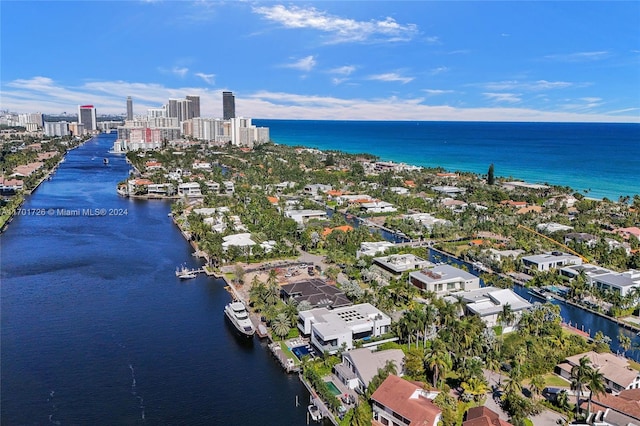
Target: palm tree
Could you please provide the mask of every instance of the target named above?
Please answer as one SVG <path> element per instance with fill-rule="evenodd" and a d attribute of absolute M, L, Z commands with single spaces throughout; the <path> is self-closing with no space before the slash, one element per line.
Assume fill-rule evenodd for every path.
<path fill-rule="evenodd" d="M 461 384 L 462 389 L 464 390 L 464 394 L 469 394 L 475 401 L 479 401 L 488 391 L 488 386 L 486 380 L 483 378 L 476 377 L 472 377 L 467 380 Z"/>
<path fill-rule="evenodd" d="M 502 323 L 503 327 L 511 324 L 515 318 L 515 315 L 512 310 L 511 305 L 507 303 L 507 304 L 503 305 L 502 310 L 498 315 L 498 321 Z"/>
<path fill-rule="evenodd" d="M 625 352 L 629 350 L 631 348 L 632 344 L 631 338 L 621 333 L 618 336 L 618 341 L 620 345 L 620 346 L 624 351 Z"/>
<path fill-rule="evenodd" d="M 580 406 L 580 399 L 582 395 L 583 386 L 587 381 L 593 369 L 590 365 L 590 361 L 588 357 L 584 356 L 579 359 L 579 363 L 573 366 L 571 370 L 572 387 L 577 391 L 576 416 L 579 414 Z"/>
<path fill-rule="evenodd" d="M 587 385 L 589 389 L 589 397 L 587 419 L 591 413 L 591 409 L 592 399 L 593 395 L 603 394 L 605 391 L 605 380 L 603 374 L 597 369 L 592 368 L 587 377 Z"/>
<path fill-rule="evenodd" d="M 272 320 L 271 325 L 274 334 L 275 334 L 282 339 L 287 336 L 290 330 L 290 325 L 289 320 L 286 313 L 280 313 Z"/>

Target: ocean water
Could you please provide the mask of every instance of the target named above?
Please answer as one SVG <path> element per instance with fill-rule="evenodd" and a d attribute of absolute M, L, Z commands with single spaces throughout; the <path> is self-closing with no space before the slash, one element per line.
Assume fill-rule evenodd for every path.
<path fill-rule="evenodd" d="M 223 317 L 223 308 L 231 299 L 223 281 L 201 276 L 183 283 L 174 274 L 177 265 L 200 266 L 191 249 L 167 215 L 171 208 L 167 201 L 134 201 L 117 196 L 116 183 L 128 177 L 129 167 L 122 156 L 107 155 L 115 136 L 100 136 L 71 152 L 53 177 L 28 198 L 23 207 L 46 214 L 18 216 L 0 238 L 0 364 L 0 424 L 5 425 L 205 425 L 228 424 L 305 425 L 308 394 L 296 376 L 285 374 L 260 340 L 239 339 Z M 107 210 L 106 216 L 61 216 L 54 212 L 58 209 L 103 209 Z M 104 156 L 111 158 L 108 166 L 102 165 Z M 302 405 L 295 406 L 296 395 Z"/>
<path fill-rule="evenodd" d="M 632 196 L 640 193 L 640 124 L 578 123 L 499 123 L 492 122 L 338 121 L 292 120 L 254 120 L 255 125 L 269 127 L 271 138 L 275 143 L 313 147 L 323 150 L 340 150 L 351 153 L 371 153 L 383 160 L 389 160 L 427 167 L 441 167 L 449 171 L 461 171 L 486 174 L 490 164 L 494 164 L 496 176 L 569 187 L 589 197 L 617 200 L 622 196 Z"/>

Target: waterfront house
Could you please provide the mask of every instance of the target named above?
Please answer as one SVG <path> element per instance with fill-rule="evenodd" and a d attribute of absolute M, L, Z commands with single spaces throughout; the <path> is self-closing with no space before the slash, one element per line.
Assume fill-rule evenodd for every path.
<path fill-rule="evenodd" d="M 294 220 L 299 224 L 303 224 L 304 223 L 311 219 L 327 219 L 327 212 L 322 210 L 306 210 L 286 210 L 284 213 L 285 216 Z"/>
<path fill-rule="evenodd" d="M 309 336 L 311 344 L 321 353 L 336 354 L 340 349 L 349 350 L 353 348 L 355 340 L 365 340 L 383 335 L 389 331 L 391 320 L 389 316 L 368 303 L 332 309 L 320 308 L 299 312 L 298 327 L 302 334 Z"/>
<path fill-rule="evenodd" d="M 225 251 L 229 249 L 229 247 L 234 246 L 238 247 L 244 250 L 247 254 L 251 255 L 251 247 L 257 244 L 251 239 L 251 233 L 240 233 L 223 237 L 222 249 Z"/>
<path fill-rule="evenodd" d="M 1 176 L 0 177 L 0 191 L 5 192 L 16 192 L 21 190 L 24 188 L 24 184 L 22 180 L 16 179 L 7 179 Z"/>
<path fill-rule="evenodd" d="M 517 324 L 523 313 L 531 308 L 533 305 L 509 289 L 501 289 L 493 287 L 483 287 L 473 290 L 453 293 L 452 296 L 460 300 L 464 305 L 464 312 L 468 315 L 476 315 L 489 327 L 493 327 L 500 324 L 498 318 L 506 305 L 509 305 L 510 309 L 514 316 L 514 320 L 510 323 L 505 325 L 503 332 L 509 332 L 514 330 L 513 324 Z"/>
<path fill-rule="evenodd" d="M 188 182 L 184 183 L 180 183 L 178 186 L 178 195 L 193 198 L 203 197 L 202 196 L 200 185 L 198 182 Z"/>
<path fill-rule="evenodd" d="M 336 376 L 345 386 L 358 392 L 363 395 L 372 379 L 378 374 L 378 370 L 384 368 L 388 362 L 392 362 L 395 366 L 398 376 L 404 375 L 404 361 L 405 357 L 402 349 L 391 349 L 379 351 L 372 351 L 371 348 L 359 348 L 342 353 L 342 362 L 334 366 L 334 372 Z"/>
<path fill-rule="evenodd" d="M 300 281 L 280 286 L 280 296 L 284 301 L 293 300 L 298 304 L 302 302 L 306 302 L 313 308 L 336 308 L 353 305 L 344 292 L 334 285 L 330 285 L 322 279 L 309 279 Z"/>
<path fill-rule="evenodd" d="M 615 395 L 626 389 L 640 389 L 640 371 L 632 368 L 629 362 L 626 358 L 610 353 L 599 353 L 592 351 L 572 356 L 556 366 L 556 373 L 567 380 L 571 379 L 571 368 L 578 365 L 582 357 L 588 357 L 591 367 L 597 370 L 603 375 L 606 388 Z"/>
<path fill-rule="evenodd" d="M 465 291 L 479 288 L 480 284 L 479 278 L 465 271 L 447 264 L 441 264 L 429 269 L 426 268 L 420 271 L 412 272 L 409 275 L 409 282 L 413 285 L 423 290 L 436 293 L 437 296 L 442 296 L 452 292 L 463 290 Z"/>
<path fill-rule="evenodd" d="M 173 195 L 174 191 L 174 186 L 169 183 L 159 183 L 157 184 L 149 184 L 147 188 L 147 192 L 149 195 L 164 196 L 169 196 Z"/>
<path fill-rule="evenodd" d="M 153 184 L 152 180 L 146 179 L 141 178 L 139 179 L 134 179 L 128 180 L 127 185 L 127 192 L 129 195 L 142 194 L 147 194 L 148 190 L 148 186 Z"/>
<path fill-rule="evenodd" d="M 428 213 L 415 213 L 411 214 L 402 215 L 403 219 L 408 219 L 420 224 L 430 231 L 437 225 L 446 226 L 450 226 L 452 223 L 444 219 L 437 218 Z"/>
<path fill-rule="evenodd" d="M 557 269 L 569 265 L 582 265 L 582 258 L 571 254 L 555 251 L 538 255 L 526 256 L 521 259 L 526 270 L 534 272 L 543 271 L 549 271 L 553 269 Z"/>
<path fill-rule="evenodd" d="M 587 280 L 587 284 L 602 291 L 611 291 L 619 294 L 623 297 L 630 293 L 633 288 L 640 288 L 640 271 L 632 269 L 624 272 L 617 272 L 597 266 L 589 264 L 583 264 L 585 265 L 568 266 L 560 270 L 561 275 L 572 280 L 583 272 Z"/>
<path fill-rule="evenodd" d="M 395 278 L 399 278 L 403 273 L 429 267 L 434 265 L 429 261 L 412 254 L 396 254 L 387 256 L 374 258 L 372 268 L 388 279 Z"/>
<path fill-rule="evenodd" d="M 383 253 L 390 248 L 394 247 L 394 244 L 388 241 L 378 241 L 376 242 L 363 242 L 360 244 L 360 248 L 356 253 L 356 258 L 358 259 L 363 256 L 375 256 L 376 254 Z"/>
<path fill-rule="evenodd" d="M 499 250 L 491 248 L 487 250 L 490 259 L 499 262 L 501 262 L 507 258 L 516 259 L 521 255 L 524 254 L 524 250 L 517 249 L 515 250 Z"/>
<path fill-rule="evenodd" d="M 342 205 L 346 204 L 348 205 L 366 203 L 375 201 L 375 199 L 368 195 L 362 194 L 352 194 L 350 195 L 341 195 L 336 197 L 335 200 L 338 205 Z"/>
<path fill-rule="evenodd" d="M 371 398 L 373 405 L 373 420 L 372 425 L 377 426 L 384 425 L 433 426 L 437 426 L 442 416 L 441 409 L 433 403 L 433 399 L 437 396 L 438 392 L 431 392 L 424 389 L 424 385 L 419 382 L 410 382 L 394 375 L 389 375 L 373 394 Z"/>
<path fill-rule="evenodd" d="M 372 202 L 367 202 L 361 203 L 360 208 L 363 212 L 367 214 L 378 213 L 385 213 L 398 211 L 391 203 L 377 200 Z"/>

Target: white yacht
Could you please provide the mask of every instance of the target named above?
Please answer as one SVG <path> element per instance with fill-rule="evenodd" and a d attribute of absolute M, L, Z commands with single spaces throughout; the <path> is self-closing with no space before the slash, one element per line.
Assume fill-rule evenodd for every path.
<path fill-rule="evenodd" d="M 232 302 L 227 304 L 224 310 L 225 315 L 237 330 L 243 335 L 247 337 L 251 337 L 255 334 L 255 329 L 250 319 L 249 318 L 247 310 L 245 306 L 242 302 Z"/>

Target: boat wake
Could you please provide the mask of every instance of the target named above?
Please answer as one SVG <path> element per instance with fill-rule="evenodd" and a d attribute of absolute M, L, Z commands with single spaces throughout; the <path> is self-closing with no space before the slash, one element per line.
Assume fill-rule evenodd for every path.
<path fill-rule="evenodd" d="M 53 416 L 54 416 L 57 410 L 57 408 L 54 402 L 52 401 L 54 396 L 55 392 L 54 390 L 51 390 L 47 402 L 50 402 L 52 407 L 52 412 L 48 417 L 49 423 L 56 425 L 61 425 L 61 421 L 53 420 Z"/>
<path fill-rule="evenodd" d="M 141 410 L 141 419 L 145 421 L 145 412 L 144 399 L 139 395 L 138 394 L 136 388 L 136 382 L 135 371 L 131 363 L 128 366 L 131 372 L 132 383 L 131 388 L 131 394 L 136 397 L 138 401 L 139 407 Z"/>

